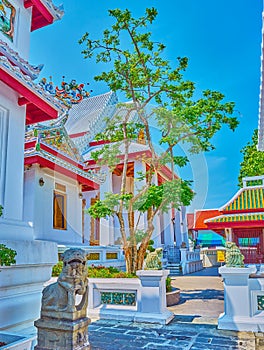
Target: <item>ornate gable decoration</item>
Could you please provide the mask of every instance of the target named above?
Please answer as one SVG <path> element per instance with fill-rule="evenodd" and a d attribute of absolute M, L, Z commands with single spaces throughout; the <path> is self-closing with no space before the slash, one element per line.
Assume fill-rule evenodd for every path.
<path fill-rule="evenodd" d="M 262 187 L 252 187 L 250 188 L 244 188 L 237 193 L 235 197 L 222 208 L 220 210 L 224 212 L 237 211 L 245 211 L 256 210 L 256 209 L 260 210 L 264 210 L 264 188 Z"/>
<path fill-rule="evenodd" d="M 28 141 L 32 138 L 37 138 L 36 149 L 38 151 L 40 147 L 40 143 L 46 144 L 56 150 L 72 159 L 76 161 L 82 161 L 82 158 L 77 149 L 71 140 L 68 136 L 64 128 L 65 127 L 47 127 L 40 125 L 26 133 L 26 141 Z"/>
<path fill-rule="evenodd" d="M 84 84 L 77 84 L 76 80 L 72 79 L 69 83 L 65 82 L 64 79 L 66 77 L 62 76 L 63 79 L 61 83 L 61 87 L 54 87 L 54 85 L 52 81 L 52 77 L 50 77 L 50 81 L 49 81 L 45 78 L 42 79 L 39 84 L 46 91 L 64 103 L 67 107 L 71 107 L 73 104 L 77 104 L 83 100 L 83 99 L 88 97 L 90 96 L 90 92 L 86 91 L 84 88 Z"/>

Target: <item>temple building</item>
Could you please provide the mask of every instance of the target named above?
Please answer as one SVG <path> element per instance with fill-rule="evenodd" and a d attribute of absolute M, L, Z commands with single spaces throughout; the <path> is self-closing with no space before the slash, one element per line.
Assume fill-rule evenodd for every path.
<path fill-rule="evenodd" d="M 199 231 L 206 230 L 211 230 L 223 236 L 226 240 L 235 242 L 245 257 L 244 261 L 246 264 L 251 263 L 262 263 L 264 260 L 264 182 L 264 176 L 243 178 L 243 187 L 224 205 L 221 208 L 212 210 L 197 210 L 194 214 L 194 219 L 193 230 Z"/>
<path fill-rule="evenodd" d="M 35 229 L 35 234 L 38 239 L 45 239 L 54 241 L 60 245 L 80 245 L 88 247 L 103 247 L 120 246 L 121 239 L 117 220 L 111 217 L 106 219 L 94 219 L 87 214 L 87 210 L 98 198 L 103 199 L 106 192 L 119 193 L 123 166 L 122 162 L 111 172 L 107 166 L 98 166 L 92 158 L 90 153 L 101 148 L 104 141 L 94 141 L 95 136 L 106 128 L 105 119 L 119 112 L 117 95 L 113 92 L 91 97 L 82 90 L 82 98 L 72 101 L 68 101 L 71 108 L 60 116 L 57 121 L 44 122 L 29 127 L 25 135 L 25 158 L 24 199 L 25 203 L 24 216 L 27 221 L 31 222 Z M 177 245 L 179 248 L 183 241 L 188 245 L 186 218 L 186 207 L 181 207 L 179 211 L 171 210 L 167 213 L 163 213 L 155 218 L 153 238 L 155 246 L 168 246 Z M 131 143 L 129 151 L 129 161 L 127 173 L 127 192 L 136 192 L 139 182 L 134 180 L 138 171 L 145 173 L 148 169 L 148 164 L 144 160 L 151 154 L 144 140 L 144 135 L 139 134 L 137 142 Z M 58 98 L 65 102 L 65 96 L 73 96 L 73 89 L 69 89 L 70 84 L 63 82 L 61 89 L 53 87 L 54 83 L 43 80 L 44 88 Z M 158 185 L 171 178 L 172 174 L 168 167 L 164 166 L 156 175 L 154 182 Z M 140 217 L 135 213 L 134 222 L 139 221 L 139 229 L 145 230 L 147 222 L 147 214 Z M 62 92 L 67 85 L 67 94 Z M 120 151 L 120 159 L 122 159 L 122 145 Z"/>
<path fill-rule="evenodd" d="M 16 251 L 16 264 L 12 266 L 0 266 L 1 273 L 0 284 L 0 330 L 15 332 L 31 332 L 34 320 L 39 317 L 41 297 L 43 285 L 50 277 L 52 267 L 57 260 L 57 245 L 47 240 L 39 240 L 32 224 L 25 219 L 24 214 L 25 207 L 24 196 L 24 149 L 25 125 L 54 120 L 66 111 L 67 107 L 61 101 L 45 91 L 42 86 L 35 82 L 43 66 L 29 64 L 30 35 L 31 31 L 44 27 L 61 18 L 64 12 L 60 7 L 55 6 L 51 0 L 2 0 L 0 4 L 1 13 L 0 20 L 0 202 L 2 214 L 0 218 L 0 235 L 1 243 Z"/>

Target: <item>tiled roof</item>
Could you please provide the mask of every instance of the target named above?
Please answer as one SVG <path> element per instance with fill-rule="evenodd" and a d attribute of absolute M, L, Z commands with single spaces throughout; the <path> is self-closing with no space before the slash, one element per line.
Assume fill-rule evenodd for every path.
<path fill-rule="evenodd" d="M 105 174 L 91 170 L 86 168 L 77 150 L 74 146 L 72 142 L 68 137 L 66 132 L 61 128 L 47 129 L 44 128 L 40 129 L 33 129 L 27 132 L 25 136 L 25 150 L 24 155 L 26 159 L 30 157 L 39 156 L 63 168 L 68 170 L 77 175 L 79 175 L 96 183 L 103 183 L 105 180 Z"/>
<path fill-rule="evenodd" d="M 248 213 L 246 214 L 238 214 L 220 215 L 220 216 L 205 220 L 205 223 L 223 223 L 242 222 L 259 221 L 264 220 L 264 213 Z M 264 221 L 263 224 L 264 226 Z"/>
<path fill-rule="evenodd" d="M 130 144 L 129 149 L 129 154 L 131 154 L 141 152 L 145 152 L 149 151 L 149 147 L 146 145 L 141 144 L 134 142 Z M 83 155 L 85 161 L 91 159 L 91 153 L 95 151 L 96 150 L 98 150 L 104 146 L 102 145 L 94 147 L 93 147 L 87 150 Z M 125 153 L 125 147 L 123 143 L 119 145 L 119 154 L 122 155 Z"/>
<path fill-rule="evenodd" d="M 29 64 L 29 62 L 20 57 L 18 53 L 12 49 L 11 49 L 7 43 L 0 39 L 0 54 L 1 54 L 8 58 L 9 61 L 13 64 L 19 67 L 25 74 L 29 76 L 33 79 L 37 78 L 40 72 L 44 65 L 40 65 L 36 67 Z"/>
<path fill-rule="evenodd" d="M 48 103 L 55 107 L 58 111 L 63 112 L 66 110 L 66 107 L 55 98 L 51 95 L 43 90 L 43 88 L 39 85 L 33 82 L 32 78 L 30 76 L 26 75 L 21 71 L 19 67 L 15 66 L 13 66 L 5 56 L 0 56 L 0 68 L 7 72 L 17 80 L 29 89 L 32 90 L 44 100 Z"/>
<path fill-rule="evenodd" d="M 220 210 L 224 212 L 229 211 L 237 211 L 250 210 L 263 209 L 264 211 L 264 188 L 262 187 L 249 187 L 241 189 L 225 206 L 223 206 Z"/>
<path fill-rule="evenodd" d="M 111 109 L 116 109 L 117 98 L 114 92 L 110 91 L 110 92 L 96 96 L 85 99 L 81 102 L 79 104 L 73 105 L 69 112 L 68 120 L 65 125 L 65 127 L 69 135 L 81 133 L 86 132 L 94 132 L 90 129 L 100 129 L 101 124 L 100 125 L 96 125 L 98 121 L 101 121 L 101 119 L 111 116 Z"/>
<path fill-rule="evenodd" d="M 193 229 L 198 230 L 203 230 L 208 229 L 207 225 L 205 224 L 205 220 L 211 218 L 215 217 L 220 214 L 219 210 L 217 209 L 214 209 L 210 210 L 196 210 L 194 214 L 194 222 Z"/>

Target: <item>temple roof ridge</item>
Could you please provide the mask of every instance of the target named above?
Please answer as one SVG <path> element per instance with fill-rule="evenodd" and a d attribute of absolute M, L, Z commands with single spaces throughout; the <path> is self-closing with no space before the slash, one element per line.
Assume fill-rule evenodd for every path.
<path fill-rule="evenodd" d="M 33 80 L 37 78 L 39 74 L 43 67 L 43 64 L 36 66 L 31 65 L 30 63 L 21 57 L 20 56 L 17 51 L 13 50 L 6 42 L 0 39 L 0 54 L 5 56 L 10 62 L 16 66 L 18 66 L 24 74 L 29 75 Z"/>
<path fill-rule="evenodd" d="M 12 65 L 6 56 L 0 56 L 0 65 L 1 69 L 5 70 L 17 80 L 19 80 L 22 84 L 27 86 L 30 90 L 32 90 L 48 103 L 52 104 L 59 112 L 63 113 L 67 108 L 56 98 L 49 94 L 38 84 L 34 82 L 30 76 L 23 73 L 21 69 L 17 66 Z"/>

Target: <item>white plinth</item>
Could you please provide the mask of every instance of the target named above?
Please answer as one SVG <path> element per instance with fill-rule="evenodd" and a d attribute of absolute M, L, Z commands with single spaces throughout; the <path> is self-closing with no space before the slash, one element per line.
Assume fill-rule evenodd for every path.
<path fill-rule="evenodd" d="M 141 284 L 141 294 L 138 299 L 138 313 L 135 319 L 138 322 L 146 322 L 146 315 L 149 320 L 151 319 L 157 322 L 158 318 L 161 321 L 158 323 L 168 324 L 174 317 L 173 313 L 169 311 L 166 307 L 167 306 L 166 299 L 166 279 L 169 273 L 169 270 L 140 270 L 135 274 L 140 278 Z"/>
<path fill-rule="evenodd" d="M 224 280 L 224 313 L 218 318 L 218 328 L 221 329 L 241 331 L 258 331 L 264 327 L 264 321 L 259 317 L 254 316 L 252 312 L 252 296 L 249 283 L 249 275 L 256 272 L 256 267 L 248 267 L 242 268 L 226 267 L 224 266 L 219 268 L 219 272 L 222 276 Z"/>
<path fill-rule="evenodd" d="M 17 251 L 17 264 L 12 266 L 0 266 L 0 330 L 5 331 L 20 330 L 32 327 L 35 320 L 39 318 L 43 284 L 50 279 L 52 267 L 57 261 L 57 247 L 56 243 L 41 241 L 2 241 L 0 242 Z"/>

